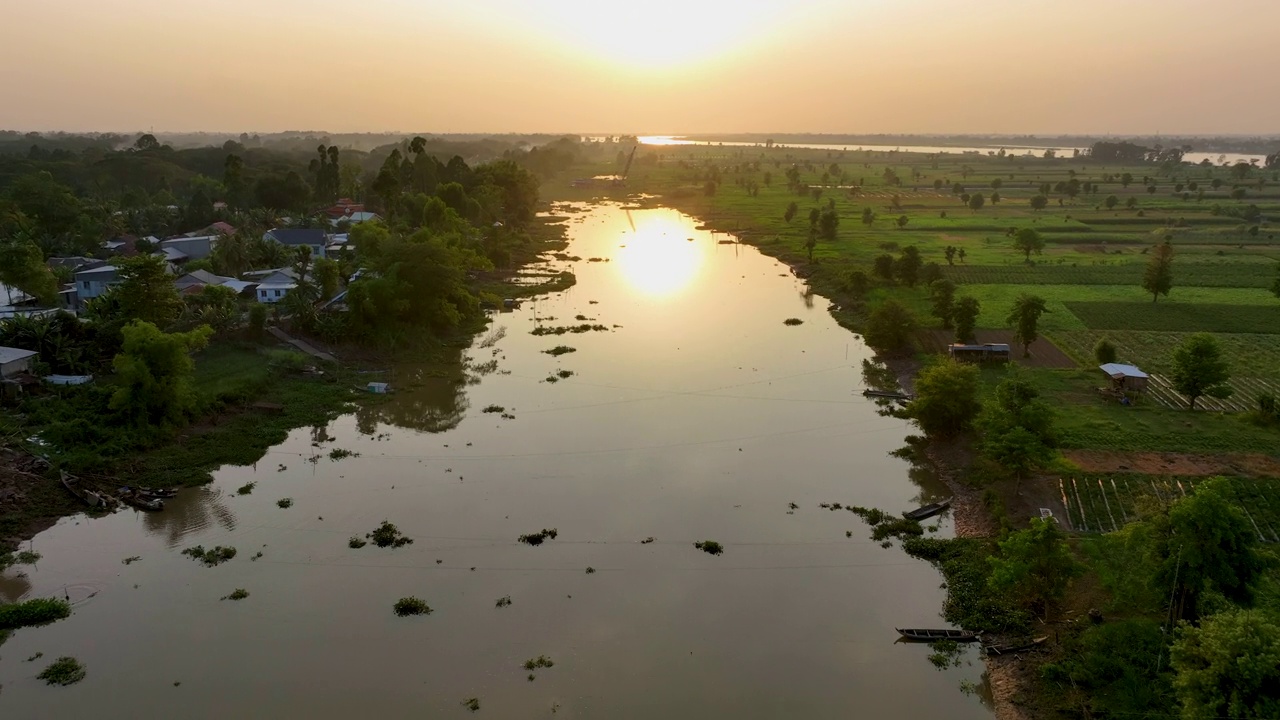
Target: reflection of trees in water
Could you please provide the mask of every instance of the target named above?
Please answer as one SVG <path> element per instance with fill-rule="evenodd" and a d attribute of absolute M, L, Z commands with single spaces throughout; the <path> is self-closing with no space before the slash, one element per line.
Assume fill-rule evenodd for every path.
<path fill-rule="evenodd" d="M 458 378 L 428 378 L 416 386 L 403 391 L 397 390 L 394 396 L 386 402 L 357 408 L 356 413 L 358 431 L 367 435 L 374 435 L 379 424 L 383 423 L 422 432 L 435 433 L 446 431 L 455 427 L 461 422 L 469 406 L 465 393 L 465 385 L 459 372 Z"/>
<path fill-rule="evenodd" d="M 184 491 L 176 498 L 166 500 L 164 510 L 157 512 L 143 512 L 143 523 L 148 533 L 164 536 L 169 548 L 176 547 L 186 535 L 204 529 L 214 522 L 229 532 L 236 527 L 236 518 L 232 511 L 223 503 L 221 493 L 210 487 L 201 487 Z"/>
<path fill-rule="evenodd" d="M 927 445 L 923 436 L 909 435 L 905 440 L 905 446 L 889 453 L 894 456 L 909 462 L 908 479 L 920 489 L 915 499 L 921 505 L 941 501 L 950 495 L 948 488 L 939 476 L 925 454 Z"/>
<path fill-rule="evenodd" d="M 24 572 L 15 567 L 10 569 L 0 576 L 0 599 L 7 603 L 16 603 L 31 591 L 31 582 Z M 0 635 L 4 635 L 1 630 Z"/>
<path fill-rule="evenodd" d="M 481 376 L 494 372 L 497 367 L 496 360 L 469 368 L 462 363 L 462 349 L 458 348 L 451 351 L 442 363 L 425 366 L 397 367 L 391 382 L 393 393 L 383 402 L 377 402 L 357 407 L 356 414 L 358 432 L 372 436 L 380 423 L 430 433 L 444 432 L 455 427 L 460 423 L 469 407 L 466 397 L 467 384 L 476 384 Z"/>

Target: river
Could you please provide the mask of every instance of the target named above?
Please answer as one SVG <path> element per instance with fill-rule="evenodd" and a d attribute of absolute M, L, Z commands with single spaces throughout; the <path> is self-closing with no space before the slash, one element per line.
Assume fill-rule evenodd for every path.
<path fill-rule="evenodd" d="M 865 344 L 832 321 L 824 299 L 809 295 L 784 265 L 668 209 L 631 210 L 611 204 L 573 208 L 566 258 L 548 263 L 577 273 L 576 286 L 500 314 L 466 354 L 467 378 L 398 367 L 387 403 L 341 417 L 326 428 L 300 428 L 254 467 L 223 467 L 210 485 L 185 491 L 161 513 L 122 511 L 102 519 L 66 518 L 31 542 L 41 562 L 0 579 L 4 600 L 69 595 L 74 615 L 47 627 L 17 631 L 0 650 L 0 713 L 5 717 L 465 717 L 464 698 L 479 698 L 481 718 L 987 718 L 990 711 L 960 683 L 980 683 L 982 664 L 971 646 L 959 667 L 937 671 L 926 646 L 896 643 L 895 627 L 941 626 L 942 578 L 932 566 L 874 542 L 856 515 L 818 507 L 835 502 L 902 510 L 936 498 L 944 489 L 889 454 L 913 428 L 880 414 L 859 393 Z M 66 688 L 45 686 L 33 676 L 60 655 L 74 655 L 88 667 L 87 679 Z M 387 519 L 415 540 L 403 549 L 347 546 Z M 208 569 L 179 552 L 192 545 L 237 547 L 230 562 Z M 391 605 L 409 594 L 427 600 L 434 613 L 398 618 Z M 580 334 L 534 335 L 530 331 L 583 323 L 606 327 Z M 541 654 L 555 661 L 530 681 L 522 663 Z M 538 547 L 516 541 L 545 527 L 559 533 Z M 724 544 L 720 557 L 694 549 L 701 539 Z M 250 593 L 241 601 L 219 600 L 239 587 Z M 559 344 L 577 351 L 555 357 L 543 352 Z"/>
<path fill-rule="evenodd" d="M 826 150 L 836 152 L 855 151 L 941 154 L 956 154 L 975 153 L 985 155 L 994 154 L 1003 148 L 1008 154 L 1041 156 L 1045 150 L 1052 149 L 1060 157 L 1069 157 L 1076 149 L 1083 153 L 1088 148 L 1080 147 L 1005 145 L 975 146 L 874 145 L 798 143 L 779 143 L 774 148 L 797 148 Z M 1184 155 L 1184 162 L 1198 164 L 1205 160 L 1215 165 L 1232 165 L 1239 162 L 1254 163 L 1260 166 L 1265 162 L 1266 154 L 1252 154 L 1204 152 L 1191 152 Z M 691 145 L 764 148 L 763 143 L 732 141 L 695 141 L 676 136 L 641 136 L 639 140 L 641 144 L 656 146 L 684 146 Z"/>

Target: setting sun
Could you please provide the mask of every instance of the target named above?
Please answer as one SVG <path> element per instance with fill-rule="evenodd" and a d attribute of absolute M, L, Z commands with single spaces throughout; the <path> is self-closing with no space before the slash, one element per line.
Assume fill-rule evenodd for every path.
<path fill-rule="evenodd" d="M 675 218 L 644 213 L 634 215 L 637 222 L 635 233 L 627 235 L 626 248 L 620 248 L 615 257 L 616 266 L 630 285 L 646 295 L 657 297 L 671 296 L 689 287 L 698 275 L 704 262 L 704 248 L 702 243 L 689 240 L 689 229 Z"/>

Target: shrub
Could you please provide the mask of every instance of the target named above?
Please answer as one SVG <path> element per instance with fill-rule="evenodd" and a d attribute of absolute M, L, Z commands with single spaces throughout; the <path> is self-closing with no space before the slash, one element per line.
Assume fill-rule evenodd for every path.
<path fill-rule="evenodd" d="M 411 544 L 414 541 L 401 533 L 395 525 L 384 520 L 380 526 L 370 533 L 365 536 L 372 540 L 377 547 L 390 547 L 397 548 L 407 544 Z"/>
<path fill-rule="evenodd" d="M 0 631 L 47 624 L 68 617 L 70 613 L 70 604 L 63 600 L 50 598 L 40 598 L 17 603 L 0 605 Z"/>
<path fill-rule="evenodd" d="M 429 614 L 434 611 L 428 606 L 426 602 L 416 597 L 411 596 L 400 599 L 396 602 L 393 609 L 396 615 L 401 617 L 426 614 Z"/>
<path fill-rule="evenodd" d="M 723 551 L 723 546 L 716 541 L 708 540 L 695 543 L 695 547 L 709 554 L 719 556 Z"/>
<path fill-rule="evenodd" d="M 552 529 L 544 529 L 537 533 L 522 535 L 517 539 L 523 543 L 534 546 L 540 545 L 545 539 L 555 539 L 558 535 L 558 530 L 554 528 Z"/>
<path fill-rule="evenodd" d="M 86 671 L 83 665 L 73 657 L 64 656 L 59 658 L 43 670 L 37 677 L 43 680 L 48 684 L 69 685 L 81 681 L 86 675 Z"/>
<path fill-rule="evenodd" d="M 1100 364 L 1116 363 L 1117 355 L 1117 350 L 1114 344 L 1110 342 L 1108 338 L 1102 337 L 1094 347 L 1094 352 L 1095 360 Z"/>

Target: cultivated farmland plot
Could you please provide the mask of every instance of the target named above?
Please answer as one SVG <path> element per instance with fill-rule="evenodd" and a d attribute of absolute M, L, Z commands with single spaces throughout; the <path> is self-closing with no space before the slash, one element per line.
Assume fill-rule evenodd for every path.
<path fill-rule="evenodd" d="M 1234 392 L 1230 398 L 1220 399 L 1204 396 L 1197 400 L 1196 407 L 1211 411 L 1228 412 L 1246 412 L 1257 408 L 1258 395 L 1267 394 L 1274 396 L 1280 393 L 1280 384 L 1270 380 L 1255 378 L 1232 378 L 1230 384 Z M 1165 406 L 1174 409 L 1186 409 L 1189 405 L 1189 399 L 1175 390 L 1170 379 L 1160 374 L 1152 374 L 1148 392 L 1150 397 Z"/>
<path fill-rule="evenodd" d="M 1052 336 L 1055 343 L 1084 366 L 1093 366 L 1093 347 L 1104 336 L 1116 345 L 1119 361 L 1134 364 L 1149 372 L 1167 374 L 1172 371 L 1171 361 L 1174 349 L 1188 336 L 1185 332 L 1125 331 L 1088 330 L 1084 331 L 1055 331 Z M 1234 374 L 1247 374 L 1257 378 L 1280 379 L 1280 335 L 1245 333 L 1214 333 Z"/>
<path fill-rule="evenodd" d="M 1203 478 L 1154 478 L 1147 476 L 1083 476 L 1060 479 L 1058 488 L 1067 514 L 1066 523 L 1073 531 L 1087 533 L 1104 533 L 1119 530 L 1127 523 L 1138 518 L 1137 508 L 1143 498 L 1166 502 L 1186 497 Z M 1242 510 L 1263 543 L 1280 543 L 1280 480 L 1245 479 L 1233 478 L 1234 504 Z"/>

